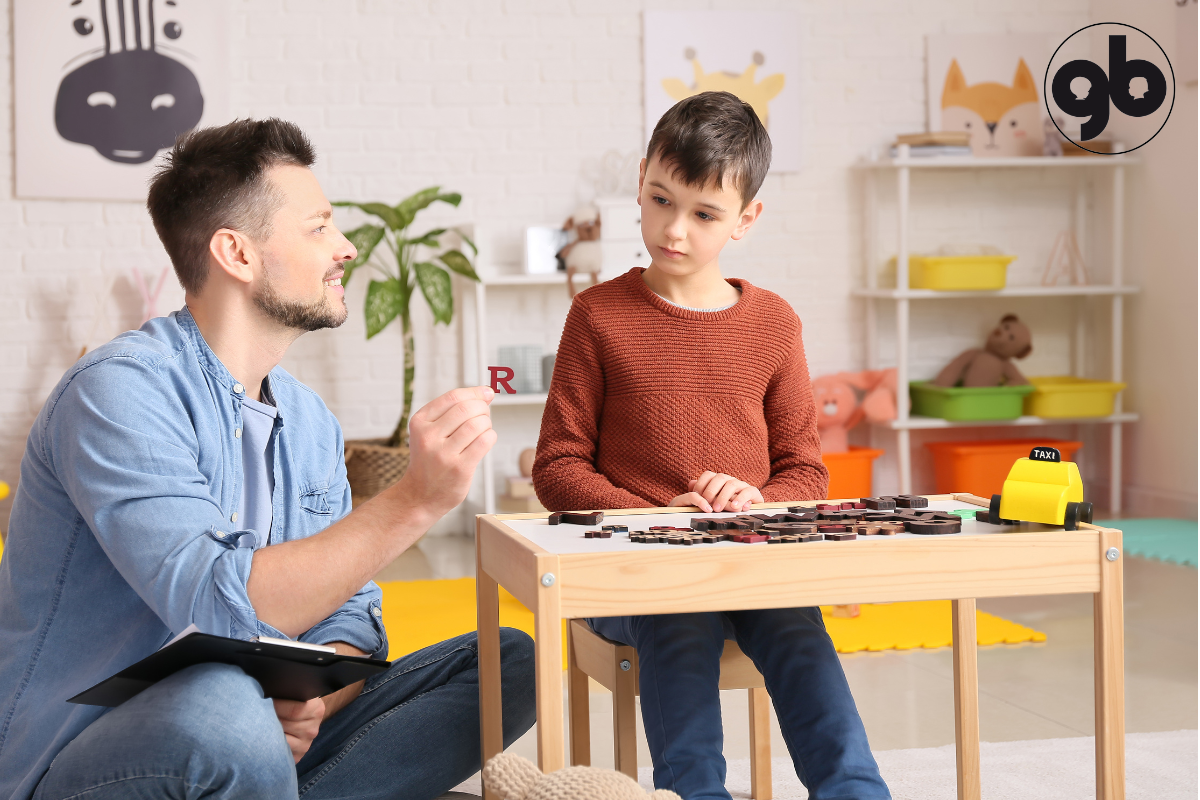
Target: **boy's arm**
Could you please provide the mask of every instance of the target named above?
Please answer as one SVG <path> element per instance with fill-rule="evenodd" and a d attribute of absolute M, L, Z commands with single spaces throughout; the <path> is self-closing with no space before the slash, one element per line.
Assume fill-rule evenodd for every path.
<path fill-rule="evenodd" d="M 761 490 L 765 502 L 825 499 L 829 483 L 828 472 L 821 459 L 821 447 L 816 422 L 816 410 L 801 335 L 801 324 L 797 318 L 792 342 L 784 359 L 768 386 L 764 401 L 764 411 L 768 432 L 768 448 L 771 465 L 771 476 Z"/>
<path fill-rule="evenodd" d="M 653 507 L 653 503 L 615 485 L 595 468 L 600 416 L 603 408 L 605 383 L 601 354 L 584 303 L 577 300 L 570 309 L 556 356 L 552 379 L 543 416 L 533 472 L 534 487 L 539 500 L 548 510 L 558 511 Z"/>

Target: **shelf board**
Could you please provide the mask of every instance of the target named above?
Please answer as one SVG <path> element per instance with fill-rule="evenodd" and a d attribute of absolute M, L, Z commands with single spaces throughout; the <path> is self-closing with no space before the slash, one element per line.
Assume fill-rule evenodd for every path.
<path fill-rule="evenodd" d="M 1096 424 L 1137 422 L 1138 414 L 1125 412 L 1103 417 L 1047 418 L 1032 416 L 1022 416 L 1015 419 L 1003 420 L 953 421 L 940 418 L 917 416 L 912 416 L 905 420 L 892 420 L 879 426 L 896 430 L 915 430 L 972 427 L 992 427 L 1033 426 L 1067 424 Z"/>
<path fill-rule="evenodd" d="M 491 406 L 539 405 L 545 403 L 547 399 L 547 393 L 519 393 L 517 394 L 499 394 L 492 399 Z"/>
<path fill-rule="evenodd" d="M 896 300 L 984 298 L 1092 296 L 1130 295 L 1139 292 L 1141 288 L 1134 286 L 1085 285 L 1081 286 L 1017 286 L 995 291 L 942 291 L 926 289 L 915 289 L 901 290 L 886 288 L 856 288 L 851 290 L 852 296 L 880 299 L 889 299 Z"/>
<path fill-rule="evenodd" d="M 956 168 L 976 169 L 1036 167 L 1063 168 L 1097 166 L 1126 166 L 1140 164 L 1140 158 L 1122 155 L 1118 156 L 1022 157 L 977 158 L 972 156 L 952 157 L 911 157 L 905 160 L 890 157 L 872 161 L 866 160 L 858 162 L 857 167 L 865 169 L 896 169 L 902 167 L 917 169 Z"/>

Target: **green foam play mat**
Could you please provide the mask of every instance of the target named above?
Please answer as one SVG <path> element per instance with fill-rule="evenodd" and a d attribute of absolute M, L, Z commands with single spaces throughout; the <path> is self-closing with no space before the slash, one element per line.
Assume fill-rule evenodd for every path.
<path fill-rule="evenodd" d="M 1147 518 L 1098 521 L 1094 524 L 1123 531 L 1124 548 L 1128 555 L 1160 560 L 1172 563 L 1198 567 L 1198 521 L 1164 518 Z"/>

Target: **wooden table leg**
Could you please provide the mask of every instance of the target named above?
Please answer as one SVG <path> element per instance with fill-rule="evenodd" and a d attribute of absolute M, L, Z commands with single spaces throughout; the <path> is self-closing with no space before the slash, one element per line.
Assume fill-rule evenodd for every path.
<path fill-rule="evenodd" d="M 570 762 L 571 766 L 590 766 L 590 696 L 588 675 L 578 666 L 573 637 L 568 633 L 568 703 Z"/>
<path fill-rule="evenodd" d="M 751 794 L 752 800 L 772 800 L 770 737 L 770 697 L 766 688 L 749 688 L 749 699 Z"/>
<path fill-rule="evenodd" d="M 1096 775 L 1097 782 L 1096 797 L 1100 800 L 1125 800 L 1125 749 L 1123 631 L 1123 561 L 1122 533 L 1118 531 L 1101 531 L 1099 555 L 1101 567 L 1100 591 L 1094 595 L 1094 635 Z M 1116 557 L 1111 561 L 1108 557 L 1110 547 Z"/>
<path fill-rule="evenodd" d="M 486 764 L 489 759 L 503 750 L 502 692 L 499 629 L 499 607 L 498 584 L 482 568 L 477 552 L 477 586 L 479 677 L 479 699 L 482 763 Z M 491 793 L 485 792 L 486 800 L 498 800 Z"/>
<path fill-rule="evenodd" d="M 551 559 L 539 559 L 538 567 L 539 583 L 535 610 L 535 670 L 537 714 L 537 747 L 539 766 L 544 773 L 554 772 L 565 766 L 563 711 L 562 625 L 560 610 L 559 589 L 555 575 L 557 558 Z"/>
<path fill-rule="evenodd" d="M 614 768 L 637 781 L 637 769 L 636 699 L 638 691 L 638 677 L 635 648 L 626 646 L 614 647 L 614 658 L 613 671 L 615 678 L 613 689 L 613 698 Z M 622 669 L 622 662 L 628 662 L 630 668 Z"/>
<path fill-rule="evenodd" d="M 972 599 L 952 600 L 953 662 L 957 775 L 958 800 L 980 800 L 981 794 L 977 651 L 976 616 L 976 601 Z"/>

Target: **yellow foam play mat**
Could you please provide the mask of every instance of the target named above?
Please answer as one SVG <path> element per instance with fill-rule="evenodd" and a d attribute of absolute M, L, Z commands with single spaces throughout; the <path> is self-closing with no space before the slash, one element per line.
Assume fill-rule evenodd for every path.
<path fill-rule="evenodd" d="M 443 640 L 476 629 L 476 592 L 474 578 L 382 583 L 384 619 L 390 642 L 389 658 L 394 659 Z M 952 641 L 950 600 L 861 605 L 858 618 L 832 617 L 830 608 L 822 607 L 825 624 L 839 653 L 948 647 Z M 977 610 L 977 640 L 979 645 L 1017 644 L 1046 641 L 1045 634 L 993 615 Z M 500 624 L 533 634 L 533 614 L 509 593 L 500 589 Z"/>

